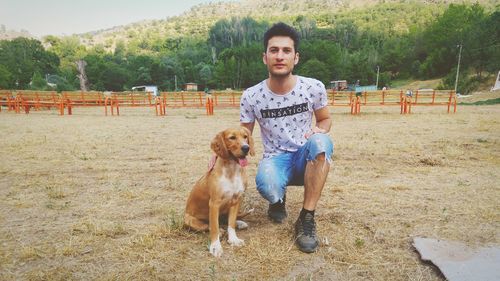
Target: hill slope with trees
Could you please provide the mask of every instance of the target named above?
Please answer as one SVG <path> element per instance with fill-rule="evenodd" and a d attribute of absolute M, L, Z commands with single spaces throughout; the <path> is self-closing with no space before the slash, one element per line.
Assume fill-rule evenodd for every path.
<path fill-rule="evenodd" d="M 486 76 L 497 72 L 500 64 L 500 17 L 499 6 L 494 6 L 494 1 L 484 1 L 474 4 L 449 4 L 456 1 L 372 1 L 313 0 L 307 1 L 248 0 L 239 2 L 219 2 L 196 6 L 181 16 L 155 21 L 146 21 L 102 31 L 67 37 L 45 36 L 41 50 L 33 46 L 42 43 L 34 39 L 0 40 L 0 48 L 5 51 L 0 54 L 0 88 L 29 88 L 30 79 L 54 73 L 58 78 L 58 89 L 77 89 L 79 85 L 75 62 L 83 59 L 87 64 L 86 72 L 92 90 L 125 90 L 139 84 L 156 84 L 163 90 L 172 90 L 183 83 L 192 82 L 212 88 L 245 88 L 265 78 L 267 72 L 261 61 L 263 32 L 274 22 L 283 21 L 292 25 L 300 32 L 302 39 L 300 48 L 301 60 L 297 68 L 297 74 L 315 77 L 328 84 L 330 80 L 343 79 L 350 81 L 360 80 L 361 84 L 375 84 L 377 67 L 380 69 L 379 86 L 391 86 L 391 81 L 403 79 L 425 79 L 444 78 L 441 87 L 453 88 L 459 50 L 462 45 L 462 63 L 459 89 L 462 93 L 472 90 Z M 20 51 L 34 49 L 32 57 L 18 57 Z M 35 54 L 48 57 L 49 63 L 35 58 Z M 21 72 L 17 64 L 26 65 Z"/>

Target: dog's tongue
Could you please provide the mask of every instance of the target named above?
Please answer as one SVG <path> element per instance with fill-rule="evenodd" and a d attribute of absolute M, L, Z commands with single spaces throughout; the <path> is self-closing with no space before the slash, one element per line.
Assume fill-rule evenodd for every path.
<path fill-rule="evenodd" d="M 245 158 L 241 159 L 237 159 L 239 160 L 239 165 L 242 167 L 244 167 L 248 165 L 248 160 Z"/>

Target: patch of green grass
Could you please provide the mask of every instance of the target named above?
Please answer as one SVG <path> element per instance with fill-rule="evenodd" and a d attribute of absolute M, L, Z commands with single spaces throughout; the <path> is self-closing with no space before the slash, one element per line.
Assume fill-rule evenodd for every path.
<path fill-rule="evenodd" d="M 364 239 L 357 237 L 355 241 L 355 246 L 358 248 L 362 248 L 365 244 L 365 243 Z"/>
<path fill-rule="evenodd" d="M 71 203 L 70 201 L 62 202 L 51 200 L 50 200 L 45 203 L 45 207 L 52 210 L 64 210 L 69 208 Z"/>
<path fill-rule="evenodd" d="M 403 88 L 412 82 L 410 79 L 402 79 L 400 80 L 395 80 L 390 83 L 391 88 Z"/>
<path fill-rule="evenodd" d="M 209 272 L 210 280 L 216 280 L 218 279 L 216 275 L 216 267 L 214 263 L 212 263 L 209 267 Z"/>
<path fill-rule="evenodd" d="M 478 101 L 470 103 L 468 103 L 462 102 L 458 104 L 460 105 L 489 105 L 500 104 L 500 98 L 496 98 L 494 99 L 490 99 L 482 101 Z"/>

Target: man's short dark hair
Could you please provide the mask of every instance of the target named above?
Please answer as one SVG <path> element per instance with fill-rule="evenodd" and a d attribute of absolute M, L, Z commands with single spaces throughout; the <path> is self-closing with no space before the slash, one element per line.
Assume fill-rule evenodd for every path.
<path fill-rule="evenodd" d="M 294 42 L 294 48 L 295 52 L 298 52 L 299 42 L 300 40 L 298 32 L 292 27 L 282 22 L 278 22 L 268 29 L 264 35 L 264 51 L 267 51 L 268 43 L 271 38 L 277 36 L 283 36 L 290 37 Z"/>

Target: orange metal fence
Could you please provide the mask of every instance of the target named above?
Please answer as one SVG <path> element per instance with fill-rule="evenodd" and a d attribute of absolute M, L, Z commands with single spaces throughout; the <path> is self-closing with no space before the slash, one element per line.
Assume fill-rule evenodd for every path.
<path fill-rule="evenodd" d="M 71 115 L 73 107 L 79 107 L 100 106 L 104 106 L 105 98 L 104 93 L 95 91 L 91 91 L 83 92 L 85 91 L 75 92 L 70 92 L 66 91 L 62 93 L 62 97 L 67 108 L 68 114 Z"/>
<path fill-rule="evenodd" d="M 58 108 L 60 115 L 64 115 L 64 103 L 57 92 L 53 91 L 17 91 L 16 94 L 17 111 L 19 114 L 19 110 L 23 109 L 27 115 L 32 107 L 34 110 L 38 111 L 44 108 L 50 109 L 53 108 Z"/>
<path fill-rule="evenodd" d="M 412 106 L 418 106 L 422 105 L 429 106 L 447 106 L 447 111 L 449 114 L 452 107 L 455 113 L 458 105 L 454 91 L 416 91 L 410 94 L 405 93 L 401 90 L 391 90 L 389 91 L 374 91 L 358 93 L 352 92 L 346 92 L 328 91 L 329 105 L 334 106 L 349 106 L 351 109 L 351 114 L 359 114 L 362 107 L 369 106 L 399 106 L 401 115 L 411 113 Z"/>
<path fill-rule="evenodd" d="M 209 115 L 214 115 L 214 100 L 212 96 L 207 96 L 206 101 L 206 114 Z"/>
<path fill-rule="evenodd" d="M 454 91 L 438 91 L 432 90 L 428 91 L 424 90 L 422 91 L 416 91 L 411 98 L 411 105 L 416 106 L 447 106 L 447 112 L 450 113 L 450 110 L 453 109 L 453 113 L 455 113 L 457 109 L 457 99 L 456 95 Z"/>
<path fill-rule="evenodd" d="M 204 100 L 205 93 L 201 92 L 161 92 L 160 95 L 161 102 L 164 108 L 168 107 L 172 108 L 185 107 L 205 107 Z"/>
<path fill-rule="evenodd" d="M 18 111 L 18 109 L 16 109 L 17 104 L 15 100 L 15 98 L 12 91 L 10 90 L 0 90 L 0 111 L 1 113 L 2 109 L 3 106 L 7 107 L 8 111 L 14 111 L 12 110 Z"/>
<path fill-rule="evenodd" d="M 119 107 L 155 107 L 156 115 L 166 115 L 166 107 L 175 108 L 183 107 L 206 108 L 207 115 L 213 115 L 215 107 L 238 107 L 242 92 L 219 91 L 208 94 L 201 92 L 162 92 L 158 97 L 148 92 L 115 92 L 107 95 L 102 92 L 65 92 L 61 94 L 51 91 L 22 91 L 0 90 L 0 112 L 4 106 L 10 111 L 29 113 L 30 109 L 39 110 L 46 108 L 57 108 L 60 115 L 64 115 L 65 107 L 70 115 L 73 107 L 103 106 L 107 116 L 109 106 L 113 116 L 115 112 L 119 115 Z M 328 104 L 335 107 L 340 106 L 350 107 L 351 114 L 359 114 L 364 106 L 399 106 L 401 114 L 409 114 L 419 106 L 446 106 L 448 113 L 457 111 L 457 99 L 454 91 L 416 91 L 410 94 L 400 90 L 374 91 L 358 93 L 353 92 L 328 90 Z"/>
<path fill-rule="evenodd" d="M 111 114 L 114 115 L 116 109 L 116 114 L 120 116 L 120 107 L 155 107 L 155 111 L 156 115 L 162 115 L 161 105 L 159 99 L 150 93 L 124 92 L 115 92 L 110 95 L 106 97 L 104 103 L 105 111 L 105 115 L 108 116 L 108 105 L 110 108 Z"/>
<path fill-rule="evenodd" d="M 221 107 L 239 107 L 240 101 L 240 100 L 242 93 L 240 92 L 213 92 L 212 95 L 214 99 L 214 106 Z"/>

